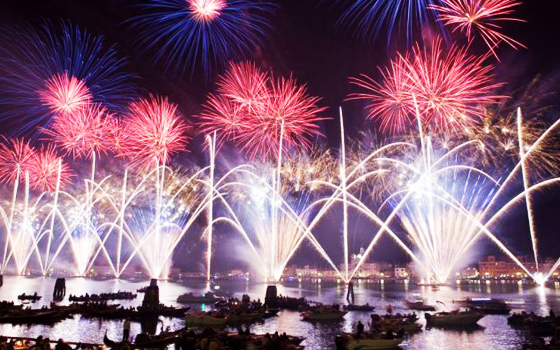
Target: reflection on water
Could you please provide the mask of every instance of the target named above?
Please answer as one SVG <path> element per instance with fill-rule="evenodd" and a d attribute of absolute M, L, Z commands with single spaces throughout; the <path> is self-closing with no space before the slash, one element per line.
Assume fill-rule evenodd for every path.
<path fill-rule="evenodd" d="M 552 288 L 540 287 L 529 287 L 516 284 L 485 284 L 455 285 L 434 291 L 431 287 L 417 287 L 411 284 L 396 284 L 391 282 L 373 283 L 359 281 L 354 284 L 355 300 L 357 304 L 369 303 L 376 306 L 376 312 L 383 313 L 387 305 L 391 304 L 396 312 L 408 312 L 401 301 L 420 295 L 430 304 L 437 304 L 443 310 L 453 310 L 456 306 L 455 300 L 490 294 L 494 297 L 522 302 L 514 306 L 541 314 L 547 314 L 551 308 L 560 311 L 560 285 L 556 284 Z M 434 349 L 518 349 L 526 337 L 524 333 L 509 327 L 505 316 L 489 315 L 480 320 L 480 328 L 466 331 L 455 331 L 435 329 L 427 329 L 409 338 L 401 347 L 405 349 L 429 350 Z M 342 322 L 315 324 L 301 321 L 299 313 L 285 310 L 276 317 L 251 327 L 251 332 L 262 333 L 278 331 L 305 337 L 305 349 L 334 349 L 334 336 L 340 332 L 352 332 L 359 319 L 367 325 L 369 312 L 349 312 Z M 122 320 L 103 321 L 75 316 L 52 326 L 24 326 L 0 325 L 0 335 L 35 337 L 41 335 L 56 339 L 63 338 L 70 341 L 101 342 L 105 331 L 111 339 L 122 338 Z M 347 288 L 343 283 L 321 283 L 293 282 L 277 286 L 279 294 L 295 297 L 304 297 L 310 300 L 326 303 L 345 303 Z M 0 288 L 0 300 L 17 300 L 17 295 L 22 293 L 31 294 L 36 292 L 44 298 L 32 307 L 47 305 L 51 302 L 55 279 L 49 278 L 29 278 L 4 276 L 4 286 Z M 76 295 L 122 291 L 133 291 L 149 283 L 148 281 L 136 282 L 121 280 L 99 281 L 81 278 L 67 278 L 67 296 L 61 305 L 68 305 L 68 294 Z M 178 296 L 186 292 L 203 293 L 207 287 L 204 283 L 194 281 L 182 283 L 160 281 L 160 302 L 169 305 L 177 305 L 175 301 Z M 255 299 L 264 299 L 266 285 L 257 283 L 224 281 L 217 284 L 222 292 L 234 294 L 239 297 L 245 292 Z M 183 322 L 179 319 L 160 318 L 157 327 L 183 328 Z M 124 307 L 140 305 L 142 294 L 138 298 L 132 301 L 118 301 Z M 132 323 L 131 334 L 138 334 L 141 330 L 140 323 Z M 209 310 L 213 305 L 192 305 L 198 309 Z M 420 322 L 425 324 L 425 318 L 420 314 Z"/>

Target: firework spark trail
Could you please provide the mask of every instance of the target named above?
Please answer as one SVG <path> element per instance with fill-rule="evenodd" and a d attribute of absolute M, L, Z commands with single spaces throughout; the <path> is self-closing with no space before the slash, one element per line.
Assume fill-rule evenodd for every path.
<path fill-rule="evenodd" d="M 534 222 L 534 216 L 531 198 L 530 194 L 527 190 L 528 187 L 530 187 L 530 182 L 526 159 L 524 155 L 525 150 L 524 139 L 522 131 L 522 118 L 521 109 L 518 107 L 517 114 L 518 140 L 519 144 L 519 155 L 521 166 L 521 170 L 525 195 L 525 199 L 526 207 L 529 223 L 530 234 L 536 267 L 537 273 L 539 272 L 538 254 L 535 223 Z"/>
<path fill-rule="evenodd" d="M 444 53 L 442 42 L 438 37 L 428 48 L 422 48 L 417 44 L 409 54 L 401 54 L 391 62 L 389 68 L 381 71 L 383 83 L 379 83 L 364 74 L 361 78 L 350 78 L 351 83 L 366 91 L 350 94 L 348 100 L 368 100 L 368 118 L 381 120 L 381 129 L 396 132 L 404 130 L 418 115 L 424 125 L 430 125 L 443 132 L 462 132 L 486 116 L 480 105 L 493 105 L 505 97 L 494 94 L 493 90 L 501 86 L 501 83 L 492 83 L 492 67 L 485 64 L 486 56 L 472 56 L 467 53 L 467 49 L 453 46 Z M 415 113 L 416 106 L 419 110 L 419 114 Z"/>
<path fill-rule="evenodd" d="M 445 22 L 445 25 L 454 27 L 453 31 L 458 30 L 465 33 L 469 41 L 473 38 L 472 30 L 477 31 L 492 53 L 497 57 L 495 49 L 502 41 L 514 48 L 521 47 L 526 48 L 523 44 L 499 32 L 501 26 L 496 22 L 512 21 L 523 22 L 525 21 L 509 16 L 514 12 L 514 8 L 522 4 L 515 0 L 441 0 L 442 5 L 433 4 L 429 5 L 430 9 L 437 11 L 441 21 Z"/>

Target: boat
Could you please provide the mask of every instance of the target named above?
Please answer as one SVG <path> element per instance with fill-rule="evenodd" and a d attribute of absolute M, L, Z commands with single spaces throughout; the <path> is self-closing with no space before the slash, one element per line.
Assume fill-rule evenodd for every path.
<path fill-rule="evenodd" d="M 506 315 L 510 313 L 511 309 L 506 303 L 506 302 L 500 299 L 482 298 L 472 298 L 465 301 L 466 306 L 473 311 L 479 312 L 485 314 L 499 314 Z"/>
<path fill-rule="evenodd" d="M 423 299 L 417 299 L 413 301 L 405 300 L 405 304 L 408 308 L 412 310 L 423 311 L 435 311 L 436 307 L 432 305 L 426 304 L 425 303 Z"/>
<path fill-rule="evenodd" d="M 142 287 L 138 289 L 137 288 L 137 293 L 145 293 L 148 287 L 149 286 L 146 286 Z"/>
<path fill-rule="evenodd" d="M 484 317 L 485 315 L 481 313 L 472 311 L 455 311 L 451 312 L 442 312 L 434 314 L 425 313 L 425 317 L 427 322 L 427 327 L 469 327 L 476 326 L 478 321 Z"/>
<path fill-rule="evenodd" d="M 42 297 L 37 295 L 37 293 L 36 293 L 32 295 L 27 295 L 24 293 L 18 296 L 18 298 L 19 300 L 24 301 L 28 301 L 35 302 L 41 299 Z"/>
<path fill-rule="evenodd" d="M 402 343 L 404 339 L 403 338 L 387 339 L 374 339 L 367 338 L 363 339 L 351 339 L 348 345 L 348 350 L 383 350 L 394 349 L 398 347 Z"/>
<path fill-rule="evenodd" d="M 183 330 L 177 331 L 155 336 L 149 336 L 145 334 L 140 334 L 136 336 L 136 341 L 127 345 L 131 349 L 142 349 L 167 348 L 167 346 L 174 343 L 179 339 L 179 335 Z M 117 349 L 123 346 L 125 343 L 124 341 L 118 342 L 112 340 L 108 338 L 106 331 L 103 340 L 104 345 L 110 348 Z"/>
<path fill-rule="evenodd" d="M 301 314 L 304 320 L 313 322 L 318 321 L 332 321 L 341 320 L 348 311 L 344 311 L 330 308 L 316 308 L 315 310 L 311 310 L 305 311 Z"/>
<path fill-rule="evenodd" d="M 245 313 L 244 312 L 240 313 L 232 313 L 227 316 L 227 323 L 230 324 L 244 324 L 253 323 L 259 321 L 263 319 L 265 315 L 265 311 L 264 310 L 262 311 L 252 311 Z"/>
<path fill-rule="evenodd" d="M 177 302 L 180 303 L 194 304 L 199 303 L 214 303 L 218 301 L 223 299 L 223 298 L 215 295 L 214 293 L 208 292 L 202 295 L 196 295 L 190 292 L 179 296 L 177 299 Z"/>
<path fill-rule="evenodd" d="M 374 310 L 375 308 L 375 307 L 368 304 L 362 305 L 349 304 L 344 306 L 344 310 L 349 311 L 360 311 L 369 312 Z"/>
<path fill-rule="evenodd" d="M 19 324 L 45 324 L 50 325 L 56 323 L 70 315 L 66 312 L 55 310 L 43 310 L 40 309 L 36 310 L 22 310 L 18 312 L 14 312 L 5 314 L 0 317 L 0 324 L 4 323 Z"/>
<path fill-rule="evenodd" d="M 196 313 L 187 313 L 185 316 L 185 325 L 190 326 L 225 326 L 227 319 L 225 316 L 223 316 L 209 312 L 210 313 L 202 312 Z"/>

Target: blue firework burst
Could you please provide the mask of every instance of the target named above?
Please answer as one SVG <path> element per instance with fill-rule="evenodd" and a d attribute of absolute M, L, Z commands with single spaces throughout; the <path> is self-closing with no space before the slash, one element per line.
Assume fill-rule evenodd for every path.
<path fill-rule="evenodd" d="M 105 46 L 103 36 L 95 36 L 68 22 L 63 22 L 59 25 L 45 23 L 39 29 L 25 28 L 3 30 L 0 35 L 0 119 L 14 125 L 12 134 L 21 134 L 39 126 L 48 125 L 55 113 L 44 101 L 42 94 L 54 80 L 64 76 L 66 81 L 77 82 L 87 90 L 92 102 L 101 103 L 109 109 L 117 111 L 122 109 L 134 98 L 136 91 L 133 81 L 136 77 L 124 70 L 127 60 L 118 56 L 113 46 Z"/>
<path fill-rule="evenodd" d="M 344 9 L 337 24 L 344 27 L 349 27 L 354 31 L 360 39 L 370 41 L 374 39 L 382 32 L 386 32 L 387 40 L 390 41 L 395 33 L 399 35 L 405 35 L 408 43 L 412 42 L 415 37 L 420 37 L 425 26 L 431 23 L 441 27 L 437 20 L 437 16 L 427 7 L 432 4 L 440 4 L 440 0 L 336 0 Z"/>
<path fill-rule="evenodd" d="M 265 32 L 269 27 L 266 15 L 274 9 L 274 5 L 266 1 L 248 0 L 153 0 L 139 1 L 135 0 L 133 7 L 138 8 L 139 14 L 126 21 L 134 29 L 138 31 L 138 42 L 143 51 L 149 49 L 155 51 L 154 62 L 162 64 L 165 70 L 173 69 L 181 74 L 188 72 L 192 75 L 196 69 L 202 68 L 204 77 L 208 78 L 214 67 L 224 65 L 228 60 L 246 57 L 256 46 L 261 45 Z"/>

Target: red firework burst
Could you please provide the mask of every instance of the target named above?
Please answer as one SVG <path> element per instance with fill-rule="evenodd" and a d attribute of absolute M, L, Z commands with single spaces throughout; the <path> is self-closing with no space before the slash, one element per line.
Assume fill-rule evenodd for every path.
<path fill-rule="evenodd" d="M 32 159 L 29 175 L 30 183 L 31 187 L 40 191 L 52 191 L 56 190 L 58 179 L 60 174 L 60 186 L 61 188 L 69 182 L 71 175 L 70 169 L 56 153 L 54 147 L 50 146 L 40 150 Z"/>
<path fill-rule="evenodd" d="M 445 54 L 441 48 L 441 40 L 437 39 L 428 49 L 421 49 L 417 44 L 409 56 L 400 55 L 384 73 L 384 85 L 377 84 L 371 78 L 363 79 L 353 79 L 352 83 L 368 90 L 367 93 L 352 94 L 348 99 L 366 99 L 370 101 L 368 117 L 379 118 L 384 130 L 399 131 L 405 127 L 407 122 L 415 119 L 414 97 L 416 100 L 423 123 L 433 125 L 444 132 L 459 131 L 485 117 L 482 106 L 498 102 L 503 96 L 493 94 L 492 91 L 503 84 L 492 83 L 491 66 L 483 64 L 486 58 L 468 55 L 465 49 L 461 49 L 454 46 Z"/>
<path fill-rule="evenodd" d="M 222 95 L 215 95 L 209 94 L 207 103 L 204 106 L 203 112 L 199 114 L 201 132 L 210 135 L 216 132 L 218 139 L 218 144 L 221 145 L 226 140 L 233 140 L 235 136 L 245 131 L 248 127 L 246 119 L 248 112 L 246 108 L 239 104 Z"/>
<path fill-rule="evenodd" d="M 442 0 L 443 6 L 431 5 L 430 8 L 437 11 L 441 20 L 447 25 L 454 27 L 454 31 L 459 30 L 466 33 L 468 39 L 471 40 L 473 30 L 477 31 L 495 56 L 495 49 L 502 40 L 514 48 L 518 46 L 524 47 L 524 45 L 505 35 L 498 31 L 503 28 L 495 22 L 516 21 L 523 22 L 523 20 L 511 17 L 510 16 L 514 11 L 514 7 L 519 6 L 521 2 L 513 0 Z"/>
<path fill-rule="evenodd" d="M 24 177 L 22 172 L 29 171 L 36 153 L 35 149 L 29 145 L 30 144 L 22 139 L 4 139 L 5 142 L 0 143 L 0 183 L 10 184 L 15 182 L 19 173 L 19 180 L 23 181 Z"/>
<path fill-rule="evenodd" d="M 207 22 L 212 20 L 219 16 L 221 12 L 227 5 L 226 0 L 187 0 L 190 10 L 194 18 L 199 21 L 205 21 Z"/>
<path fill-rule="evenodd" d="M 267 101 L 261 105 L 258 105 L 252 118 L 247 120 L 248 127 L 236 137 L 242 148 L 248 151 L 251 157 L 261 154 L 263 156 L 271 156 L 278 153 L 279 145 L 281 136 L 285 149 L 295 146 L 299 148 L 308 148 L 312 144 L 307 137 L 322 135 L 319 129 L 318 122 L 327 119 L 317 116 L 327 108 L 318 107 L 319 98 L 307 95 L 305 86 L 300 86 L 292 78 L 286 79 L 282 78 L 276 81 L 272 81 Z"/>
<path fill-rule="evenodd" d="M 404 59 L 407 78 L 411 91 L 416 97 L 421 116 L 426 119 L 426 123 L 432 123 L 442 130 L 454 130 L 463 131 L 465 126 L 472 125 L 478 119 L 483 119 L 485 115 L 482 106 L 498 102 L 503 96 L 495 95 L 491 92 L 503 84 L 492 83 L 492 67 L 484 64 L 486 57 L 468 55 L 466 48 L 451 47 L 447 53 L 443 53 L 441 46 L 441 40 L 436 40 L 430 49 L 421 50 L 418 45 L 413 50 L 412 59 L 408 60 Z"/>
<path fill-rule="evenodd" d="M 73 113 L 89 105 L 92 101 L 92 97 L 88 88 L 83 81 L 80 80 L 73 76 L 69 76 L 65 73 L 63 74 L 58 74 L 52 77 L 45 82 L 45 89 L 39 92 L 41 102 L 47 106 L 52 112 L 59 113 Z"/>
<path fill-rule="evenodd" d="M 264 157 L 278 153 L 282 124 L 284 125 L 283 142 L 285 149 L 295 146 L 305 148 L 310 146 L 309 136 L 321 135 L 317 122 L 326 119 L 317 115 L 326 109 L 316 106 L 320 99 L 307 95 L 305 86 L 298 85 L 294 79 L 273 79 L 269 74 L 261 72 L 253 63 L 243 63 L 239 64 L 231 64 L 227 73 L 219 79 L 219 96 L 210 94 L 208 100 L 200 116 L 200 125 L 203 132 L 210 133 L 217 131 L 220 141 L 227 139 L 236 141 L 252 158 L 259 154 Z"/>
<path fill-rule="evenodd" d="M 120 155 L 129 158 L 131 166 L 146 170 L 166 163 L 171 155 L 184 150 L 188 139 L 186 135 L 187 125 L 181 119 L 177 112 L 177 104 L 168 103 L 168 99 L 151 96 L 149 99 L 143 99 L 130 105 L 127 119 L 124 124 L 120 148 Z"/>
<path fill-rule="evenodd" d="M 73 158 L 91 158 L 95 153 L 96 155 L 107 152 L 112 145 L 111 135 L 114 133 L 114 123 L 111 122 L 111 118 L 106 109 L 99 105 L 91 105 L 86 108 L 79 109 L 70 115 L 66 114 L 61 114 L 56 116 L 52 125 L 49 129 L 44 129 L 44 131 L 54 143 L 68 154 L 72 154 Z"/>
<path fill-rule="evenodd" d="M 246 62 L 237 64 L 231 63 L 227 72 L 219 78 L 218 85 L 218 92 L 244 108 L 247 108 L 249 113 L 254 112 L 256 108 L 263 105 L 267 101 L 269 94 L 268 84 L 270 79 L 268 74 L 258 69 L 254 63 Z"/>
<path fill-rule="evenodd" d="M 373 79 L 363 73 L 360 78 L 350 78 L 351 83 L 363 89 L 368 92 L 357 93 L 351 94 L 348 99 L 351 100 L 362 99 L 371 102 L 365 107 L 368 110 L 367 119 L 378 119 L 382 129 L 393 133 L 402 131 L 410 124 L 412 115 L 414 111 L 414 106 L 410 97 L 409 86 L 407 82 L 407 77 L 403 68 L 404 60 L 400 57 L 396 60 L 392 61 L 389 67 L 384 70 L 379 69 L 383 79 L 381 85 Z"/>

